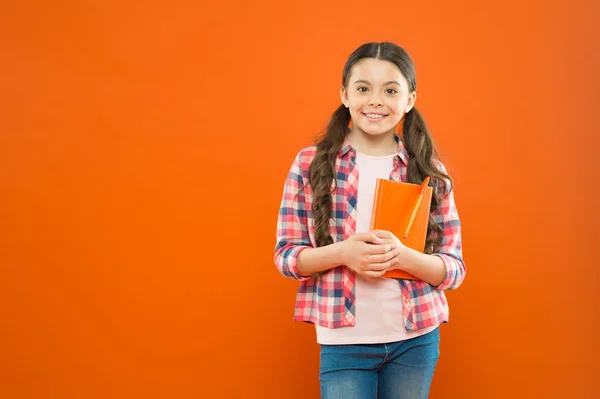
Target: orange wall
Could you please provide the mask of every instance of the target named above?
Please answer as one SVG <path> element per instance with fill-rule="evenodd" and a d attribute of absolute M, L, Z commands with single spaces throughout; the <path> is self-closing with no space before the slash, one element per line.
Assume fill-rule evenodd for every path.
<path fill-rule="evenodd" d="M 597 202 L 600 79 L 598 7 L 581 1 L 429 2 L 286 2 L 219 1 L 207 6 L 201 2 L 29 1 L 7 0 L 0 7 L 0 102 L 0 398 L 318 398 L 318 351 L 312 327 L 291 322 L 296 284 L 278 275 L 272 261 L 277 211 L 285 175 L 297 150 L 309 143 L 339 102 L 338 89 L 342 66 L 350 52 L 365 40 L 394 40 L 408 49 L 417 64 L 419 106 L 429 123 L 445 162 L 456 181 L 456 198 L 464 227 L 464 254 L 469 272 L 462 288 L 449 294 L 452 323 L 443 326 L 440 363 L 433 384 L 431 398 L 529 398 L 600 398 L 598 374 L 598 244 L 600 213 Z"/>

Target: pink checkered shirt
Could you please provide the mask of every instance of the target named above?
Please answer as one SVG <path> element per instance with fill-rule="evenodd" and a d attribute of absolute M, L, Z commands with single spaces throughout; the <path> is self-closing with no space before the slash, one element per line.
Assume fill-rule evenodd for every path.
<path fill-rule="evenodd" d="M 293 320 L 316 323 L 329 329 L 355 325 L 355 274 L 351 269 L 343 265 L 336 267 L 317 277 L 300 276 L 297 266 L 297 259 L 300 252 L 307 248 L 316 247 L 311 205 L 313 194 L 308 182 L 308 169 L 316 153 L 316 146 L 303 148 L 297 155 L 286 178 L 277 224 L 277 239 L 274 255 L 275 264 L 281 275 L 300 281 Z M 405 326 L 407 330 L 420 329 L 448 322 L 449 310 L 444 291 L 457 288 L 464 279 L 466 271 L 462 258 L 461 227 L 452 190 L 442 201 L 441 210 L 433 216 L 444 232 L 441 246 L 434 255 L 442 259 L 446 267 L 445 279 L 439 286 L 432 286 L 422 281 L 397 280 L 402 291 Z M 356 152 L 346 141 L 336 158 L 336 187 L 332 195 L 332 218 L 334 223 L 330 223 L 330 233 L 334 242 L 340 242 L 355 234 L 357 209 L 358 171 L 355 165 Z M 406 181 L 408 155 L 400 139 L 396 135 L 398 150 L 389 179 L 396 181 Z M 438 160 L 438 168 L 445 173 L 445 166 Z"/>

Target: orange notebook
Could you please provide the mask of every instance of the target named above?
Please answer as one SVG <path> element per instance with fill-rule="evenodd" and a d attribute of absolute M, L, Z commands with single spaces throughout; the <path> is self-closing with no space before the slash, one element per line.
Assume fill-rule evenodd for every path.
<path fill-rule="evenodd" d="M 392 232 L 403 244 L 420 252 L 424 252 L 425 243 L 432 197 L 432 187 L 422 185 L 383 179 L 377 179 L 371 224 L 371 230 L 386 230 Z M 382 277 L 418 280 L 415 276 L 401 270 L 392 270 L 385 273 Z M 412 218 L 413 219 L 408 235 L 404 237 Z M 427 184 L 430 180 L 427 178 L 423 184 Z"/>

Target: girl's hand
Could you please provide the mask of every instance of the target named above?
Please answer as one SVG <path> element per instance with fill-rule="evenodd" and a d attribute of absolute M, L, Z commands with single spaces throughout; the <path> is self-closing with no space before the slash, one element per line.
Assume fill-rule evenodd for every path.
<path fill-rule="evenodd" d="M 377 237 L 374 233 L 359 233 L 350 237 L 342 243 L 344 246 L 342 250 L 343 256 L 343 264 L 344 264 L 358 274 L 367 277 L 377 278 L 382 276 L 390 267 L 394 266 L 398 262 L 395 258 L 398 253 L 397 246 L 391 242 L 383 244 L 381 239 Z"/>
<path fill-rule="evenodd" d="M 383 230 L 376 230 L 372 233 L 381 240 L 382 245 L 394 245 L 397 249 L 397 254 L 394 259 L 395 260 L 393 269 L 397 269 L 401 267 L 401 259 L 408 249 L 394 234 L 389 231 Z"/>

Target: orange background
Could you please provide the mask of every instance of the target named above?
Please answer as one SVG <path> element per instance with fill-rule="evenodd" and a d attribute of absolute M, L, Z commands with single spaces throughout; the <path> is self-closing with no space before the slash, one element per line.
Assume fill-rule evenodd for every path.
<path fill-rule="evenodd" d="M 203 2 L 35 1 L 5 0 L 0 7 L 0 102 L 0 396 L 4 398 L 318 398 L 318 348 L 312 326 L 291 322 L 297 283 L 279 276 L 273 263 L 276 218 L 285 175 L 297 150 L 310 143 L 339 103 L 340 72 L 349 53 L 366 40 L 392 40 L 407 48 L 417 65 L 418 102 L 456 185 L 456 198 L 464 228 L 464 255 L 468 270 L 464 286 L 448 294 L 452 321 L 442 327 L 441 359 L 432 386 L 431 398 L 600 398 L 598 374 L 598 245 L 600 213 L 597 203 L 600 70 L 599 11 L 592 1 L 420 2 L 309 1 L 297 3 L 236 1 Z"/>

